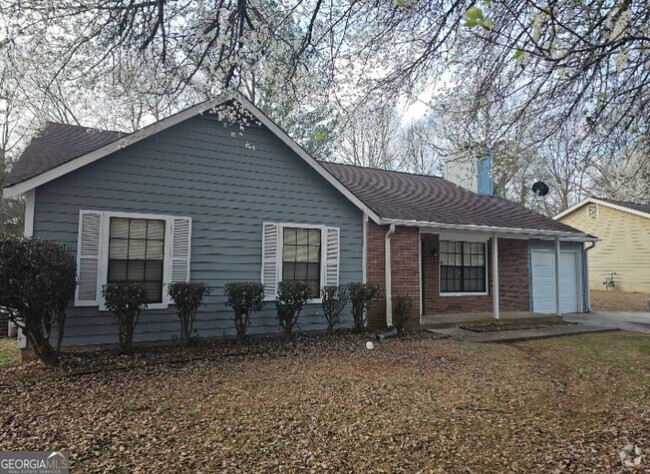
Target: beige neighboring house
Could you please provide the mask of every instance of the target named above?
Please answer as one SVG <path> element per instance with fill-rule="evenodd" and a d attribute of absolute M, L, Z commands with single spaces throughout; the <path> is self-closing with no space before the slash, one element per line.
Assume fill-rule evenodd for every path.
<path fill-rule="evenodd" d="M 650 293 L 650 205 L 639 204 L 600 198 L 588 198 L 554 217 L 554 219 L 601 239 L 589 253 L 589 274 L 590 288 L 594 290 L 604 290 L 606 280 L 613 277 L 613 289 L 627 292 L 639 292 Z M 612 289 L 611 284 L 608 289 Z"/>

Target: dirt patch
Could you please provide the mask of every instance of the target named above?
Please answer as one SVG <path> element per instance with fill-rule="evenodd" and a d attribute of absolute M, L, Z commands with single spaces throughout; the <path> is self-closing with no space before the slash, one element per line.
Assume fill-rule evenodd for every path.
<path fill-rule="evenodd" d="M 591 303 L 592 309 L 597 310 L 637 311 L 648 311 L 647 301 L 650 294 L 650 288 L 648 293 L 629 293 L 613 290 L 591 290 Z"/>
<path fill-rule="evenodd" d="M 518 324 L 514 323 L 505 325 L 496 324 L 469 326 L 460 326 L 460 328 L 474 332 L 481 332 L 479 333 L 518 330 L 547 328 L 557 326 L 561 326 L 575 323 L 567 322 L 558 322 L 551 324 Z"/>

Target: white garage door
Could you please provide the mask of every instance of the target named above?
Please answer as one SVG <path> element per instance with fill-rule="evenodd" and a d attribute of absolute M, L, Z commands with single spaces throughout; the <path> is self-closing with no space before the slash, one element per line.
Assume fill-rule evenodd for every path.
<path fill-rule="evenodd" d="M 555 292 L 555 253 L 551 251 L 532 251 L 531 255 L 532 277 L 533 311 L 537 313 L 555 313 L 556 309 Z M 560 252 L 560 311 L 564 313 L 579 312 L 578 262 L 577 252 Z"/>

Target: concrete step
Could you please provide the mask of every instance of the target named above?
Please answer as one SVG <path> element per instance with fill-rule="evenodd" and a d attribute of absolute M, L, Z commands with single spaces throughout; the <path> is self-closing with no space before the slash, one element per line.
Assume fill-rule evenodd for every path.
<path fill-rule="evenodd" d="M 561 325 L 539 328 L 507 330 L 484 332 L 480 333 L 459 328 L 451 328 L 427 329 L 427 330 L 443 336 L 465 341 L 479 343 L 508 343 L 547 338 L 593 333 L 609 332 L 618 330 L 583 324 L 573 324 L 571 325 Z"/>

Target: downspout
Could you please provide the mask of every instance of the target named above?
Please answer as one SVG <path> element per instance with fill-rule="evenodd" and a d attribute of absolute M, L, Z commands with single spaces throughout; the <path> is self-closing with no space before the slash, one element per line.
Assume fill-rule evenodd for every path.
<path fill-rule="evenodd" d="M 392 297 L 391 276 L 392 272 L 391 267 L 391 254 L 390 239 L 395 231 L 395 224 L 391 224 L 385 236 L 385 280 L 386 314 L 386 321 L 387 327 L 392 327 Z"/>
<path fill-rule="evenodd" d="M 584 252 L 584 263 L 585 283 L 586 301 L 586 305 L 585 312 L 590 314 L 591 310 L 590 287 L 589 273 L 588 258 L 588 254 L 587 256 L 588 251 L 593 249 L 596 245 L 596 241 L 593 241 L 591 247 L 585 247 Z"/>

